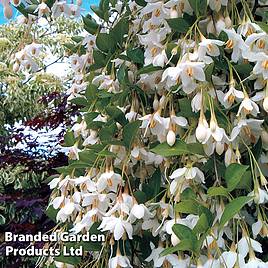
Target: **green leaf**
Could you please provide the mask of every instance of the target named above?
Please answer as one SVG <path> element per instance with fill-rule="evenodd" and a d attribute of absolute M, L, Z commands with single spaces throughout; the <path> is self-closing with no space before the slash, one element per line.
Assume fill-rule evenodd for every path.
<path fill-rule="evenodd" d="M 104 10 L 101 10 L 98 6 L 94 5 L 91 5 L 90 7 L 91 9 L 96 15 L 104 20 L 105 19 L 105 15 L 103 11 Z"/>
<path fill-rule="evenodd" d="M 64 136 L 64 145 L 62 146 L 66 147 L 70 147 L 74 145 L 76 141 L 76 139 L 75 139 L 73 131 L 69 130 L 68 130 Z"/>
<path fill-rule="evenodd" d="M 135 1 L 138 5 L 143 6 L 143 7 L 147 5 L 147 2 L 144 0 L 135 0 Z"/>
<path fill-rule="evenodd" d="M 110 34 L 104 33 L 99 33 L 97 36 L 96 40 L 96 44 L 97 48 L 104 52 L 114 51 L 116 45 L 116 41 L 115 40 Z"/>
<path fill-rule="evenodd" d="M 116 157 L 116 154 L 107 150 L 103 150 L 102 151 L 95 153 L 99 156 L 110 157 Z"/>
<path fill-rule="evenodd" d="M 0 225 L 4 225 L 6 222 L 6 220 L 4 216 L 0 214 Z"/>
<path fill-rule="evenodd" d="M 92 69 L 96 70 L 103 67 L 107 64 L 107 58 L 106 54 L 105 54 L 100 51 L 96 49 L 93 50 L 94 67 L 93 69 L 91 66 L 93 65 L 89 66 L 92 68 L 90 68 L 91 71 Z"/>
<path fill-rule="evenodd" d="M 192 189 L 188 187 L 189 188 L 187 188 L 182 192 L 180 196 L 181 200 L 182 201 L 191 199 L 195 199 L 196 198 L 196 194 Z"/>
<path fill-rule="evenodd" d="M 204 72 L 205 70 L 206 81 L 207 81 L 211 82 L 212 80 L 212 76 L 214 69 L 214 62 L 206 66 Z"/>
<path fill-rule="evenodd" d="M 84 29 L 88 32 L 94 35 L 95 33 L 96 35 L 99 25 L 91 18 L 90 14 L 89 16 L 87 15 L 86 17 L 82 16 L 82 18 L 84 25 Z"/>
<path fill-rule="evenodd" d="M 123 126 L 127 124 L 128 122 L 126 118 L 124 113 L 118 108 L 114 106 L 110 106 L 105 109 L 108 115 Z"/>
<path fill-rule="evenodd" d="M 245 78 L 249 76 L 253 69 L 252 65 L 248 63 L 242 63 L 244 64 L 240 64 L 234 65 L 234 68 L 242 78 Z"/>
<path fill-rule="evenodd" d="M 143 190 L 146 194 L 147 200 L 153 199 L 154 198 L 159 194 L 161 185 L 161 173 L 159 168 L 157 168 L 155 172 L 153 174 L 148 180 L 148 182 L 147 184 L 143 184 Z"/>
<path fill-rule="evenodd" d="M 181 240 L 179 244 L 174 247 L 170 247 L 163 250 L 160 254 L 161 257 L 166 255 L 171 254 L 178 251 L 184 251 L 188 250 L 191 251 L 193 247 L 193 244 L 191 240 L 185 239 L 183 240 Z"/>
<path fill-rule="evenodd" d="M 244 189 L 248 191 L 249 192 L 251 191 L 252 187 L 252 175 L 250 170 L 247 170 L 243 176 L 243 177 L 238 184 L 237 183 L 236 189 Z"/>
<path fill-rule="evenodd" d="M 193 230 L 194 233 L 197 234 L 203 233 L 207 232 L 207 231 L 210 227 L 208 219 L 206 214 L 204 213 L 202 213 L 199 218 Z"/>
<path fill-rule="evenodd" d="M 230 220 L 241 210 L 243 206 L 253 199 L 253 197 L 244 196 L 240 196 L 233 200 L 229 203 L 226 206 L 220 220 L 220 228 L 223 228 L 226 223 Z"/>
<path fill-rule="evenodd" d="M 128 79 L 128 73 L 127 68 L 125 64 L 126 63 L 122 63 L 120 66 L 120 67 L 117 73 L 117 77 L 120 84 L 127 84 L 129 82 Z"/>
<path fill-rule="evenodd" d="M 96 152 L 92 150 L 83 150 L 83 151 L 78 153 L 79 155 L 79 160 L 82 162 L 91 164 L 89 163 L 92 163 L 93 164 L 97 157 Z"/>
<path fill-rule="evenodd" d="M 133 192 L 135 193 L 133 194 L 138 203 L 141 204 L 145 203 L 147 200 L 147 196 L 145 192 L 141 191 L 135 191 L 137 192 Z"/>
<path fill-rule="evenodd" d="M 182 240 L 186 239 L 191 241 L 194 242 L 197 240 L 197 239 L 192 229 L 189 228 L 189 227 L 182 224 L 174 224 L 172 228 L 173 231 L 178 238 Z"/>
<path fill-rule="evenodd" d="M 20 5 L 14 7 L 21 13 L 21 14 L 28 18 L 28 12 L 27 12 L 24 4 L 22 3 L 20 3 Z"/>
<path fill-rule="evenodd" d="M 144 53 L 142 49 L 140 48 L 134 48 L 136 49 L 128 50 L 127 51 L 127 57 L 130 58 L 133 63 L 144 64 Z"/>
<path fill-rule="evenodd" d="M 35 11 L 38 7 L 38 5 L 32 4 L 30 5 L 28 5 L 25 9 L 25 11 L 29 14 L 30 14 L 34 15 L 35 13 Z"/>
<path fill-rule="evenodd" d="M 219 35 L 218 38 L 220 40 L 224 42 L 227 42 L 228 40 L 228 36 L 226 32 L 222 30 Z"/>
<path fill-rule="evenodd" d="M 77 48 L 75 44 L 73 43 L 67 42 L 69 43 L 64 43 L 63 46 L 65 47 L 73 53 L 76 53 L 77 52 Z"/>
<path fill-rule="evenodd" d="M 124 18 L 122 18 L 113 28 L 110 32 L 111 35 L 121 47 L 123 43 L 125 38 L 125 35 L 127 35 L 129 30 L 129 23 L 128 19 Z"/>
<path fill-rule="evenodd" d="M 227 190 L 230 192 L 236 188 L 236 187 L 243 177 L 248 168 L 248 166 L 243 165 L 236 163 L 231 163 L 227 168 L 225 172 L 225 180 L 227 184 Z"/>
<path fill-rule="evenodd" d="M 99 4 L 99 8 L 104 11 L 108 10 L 109 6 L 109 2 L 111 1 L 108 0 L 100 0 Z"/>
<path fill-rule="evenodd" d="M 179 33 L 186 33 L 189 29 L 190 25 L 185 19 L 181 18 L 175 18 L 171 19 L 167 19 L 167 21 L 168 25 L 172 28 L 171 29 Z"/>
<path fill-rule="evenodd" d="M 198 143 L 187 144 L 183 141 L 181 140 L 177 140 L 175 144 L 171 147 L 165 142 L 160 144 L 150 150 L 153 152 L 164 157 L 175 156 L 186 154 L 196 154 L 203 155 L 204 153 L 202 145 Z"/>
<path fill-rule="evenodd" d="M 103 14 L 103 18 L 107 23 L 109 19 L 109 4 L 110 0 L 100 0 L 99 5 L 99 7 Z"/>
<path fill-rule="evenodd" d="M 189 3 L 197 16 L 197 17 L 201 15 L 204 15 L 206 13 L 207 7 L 207 0 L 189 0 Z"/>
<path fill-rule="evenodd" d="M 71 98 L 70 102 L 79 106 L 86 107 L 88 104 L 88 102 L 86 98 L 82 97 L 77 97 L 72 99 Z"/>
<path fill-rule="evenodd" d="M 53 8 L 52 7 L 56 1 L 57 0 L 47 0 L 46 3 L 49 8 Z"/>
<path fill-rule="evenodd" d="M 89 162 L 85 162 L 78 160 L 76 161 L 75 161 L 68 166 L 69 168 L 74 169 L 83 169 L 87 168 L 91 166 Z"/>
<path fill-rule="evenodd" d="M 215 187 L 210 187 L 208 190 L 207 194 L 209 194 L 207 195 L 211 197 L 216 196 L 224 196 L 228 197 L 228 190 L 222 186 L 217 187 L 213 186 Z"/>
<path fill-rule="evenodd" d="M 199 210 L 198 209 L 199 205 L 197 201 L 190 199 L 189 200 L 185 200 L 180 202 L 175 205 L 174 209 L 176 212 L 189 214 L 193 214 L 197 215 Z"/>
<path fill-rule="evenodd" d="M 136 136 L 138 131 L 141 124 L 141 121 L 133 121 L 135 122 L 131 122 L 124 126 L 123 131 L 123 141 L 126 147 L 129 148 L 131 147 L 133 141 Z"/>
<path fill-rule="evenodd" d="M 86 97 L 88 101 L 92 101 L 96 99 L 98 90 L 97 86 L 93 84 L 89 84 L 86 89 L 85 93 L 85 97 Z"/>
<path fill-rule="evenodd" d="M 181 240 L 180 244 L 177 245 L 176 250 L 187 250 L 195 252 L 197 251 L 197 247 L 196 247 L 198 243 L 197 243 L 198 241 L 196 236 L 192 229 L 189 228 L 189 227 L 182 224 L 174 224 L 172 228 L 173 231 L 177 237 Z"/>
<path fill-rule="evenodd" d="M 72 36 L 71 38 L 74 42 L 79 43 L 83 41 L 84 37 L 82 36 L 77 36 L 79 35 L 75 36 Z"/>
<path fill-rule="evenodd" d="M 181 111 L 177 114 L 180 116 L 183 116 L 187 118 L 197 118 L 199 117 L 197 113 L 195 113 L 192 111 L 191 102 L 188 98 L 181 98 L 183 99 L 179 99 L 178 102 L 180 110 Z"/>
<path fill-rule="evenodd" d="M 99 132 L 99 136 L 101 141 L 105 143 L 107 142 L 109 143 L 112 139 L 113 141 L 114 134 L 116 133 L 117 129 L 117 127 L 115 123 L 111 123 L 113 124 L 103 127 Z"/>
<path fill-rule="evenodd" d="M 209 223 L 209 225 L 211 225 L 213 221 L 213 216 L 210 210 L 193 199 L 187 199 L 185 200 L 184 200 L 175 205 L 174 210 L 179 213 L 189 214 L 200 215 L 205 214 Z"/>
<path fill-rule="evenodd" d="M 86 120 L 87 128 L 91 129 L 95 129 L 99 127 L 100 127 L 106 123 L 98 121 L 92 121 L 100 114 L 97 112 L 89 112 L 91 113 L 86 113 L 85 112 L 84 117 L 85 122 Z"/>

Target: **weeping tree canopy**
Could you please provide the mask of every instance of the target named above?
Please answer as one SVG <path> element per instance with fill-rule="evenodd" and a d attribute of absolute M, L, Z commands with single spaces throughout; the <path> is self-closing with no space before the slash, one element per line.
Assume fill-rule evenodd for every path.
<path fill-rule="evenodd" d="M 3 126 L 6 124 L 12 125 L 20 120 L 24 121 L 32 118 L 38 115 L 50 106 L 57 106 L 59 102 L 53 103 L 53 98 L 51 103 L 45 103 L 42 98 L 57 94 L 65 95 L 66 90 L 66 86 L 72 78 L 69 72 L 64 72 L 64 67 L 66 70 L 66 61 L 65 57 L 67 52 L 64 44 L 70 40 L 73 35 L 81 33 L 82 29 L 81 23 L 62 17 L 60 17 L 48 25 L 38 24 L 34 24 L 30 27 L 26 24 L 20 23 L 20 20 L 0 26 L 0 99 L 1 103 L 0 110 L 1 130 L 4 131 Z M 54 73 L 57 68 L 62 68 L 62 75 L 67 78 L 64 82 L 58 75 Z M 25 69 L 18 66 L 18 58 L 24 58 Z M 32 53 L 31 58 L 27 56 L 27 53 Z M 27 68 L 32 69 L 29 73 Z"/>
<path fill-rule="evenodd" d="M 267 1 L 221 0 L 188 0 L 166 1 L 148 0 L 124 1 L 102 0 L 98 6 L 92 6 L 92 12 L 85 16 L 80 15 L 80 1 L 69 4 L 64 1 L 3 2 L 7 14 L 11 3 L 24 15 L 20 19 L 25 30 L 29 28 L 33 35 L 29 41 L 15 47 L 7 37 L 2 41 L 9 54 L 2 71 L 11 81 L 3 80 L 4 99 L 16 100 L 16 94 L 12 95 L 12 81 L 18 79 L 36 96 L 47 90 L 65 92 L 68 104 L 78 107 L 75 122 L 66 131 L 62 145 L 68 152 L 68 164 L 55 169 L 59 175 L 48 178 L 51 193 L 47 208 L 47 214 L 55 223 L 55 227 L 49 231 L 68 232 L 75 234 L 105 234 L 104 242 L 50 242 L 48 247 L 60 249 L 60 254 L 38 259 L 36 264 L 41 267 L 192 267 L 267 267 L 267 204 L 268 146 L 267 118 L 268 106 L 268 48 Z M 68 75 L 59 79 L 45 73 L 44 47 L 50 48 L 51 54 L 66 60 L 72 66 Z M 63 248 L 80 247 L 84 250 L 82 256 L 66 257 Z M 64 37 L 47 36 L 46 31 L 53 33 L 54 24 L 61 23 Z M 75 24 L 82 27 L 73 29 L 66 35 L 65 31 Z M 40 21 L 45 22 L 50 28 L 39 27 Z M 11 52 L 9 46 L 18 49 Z M 24 105 L 28 102 L 23 98 Z"/>

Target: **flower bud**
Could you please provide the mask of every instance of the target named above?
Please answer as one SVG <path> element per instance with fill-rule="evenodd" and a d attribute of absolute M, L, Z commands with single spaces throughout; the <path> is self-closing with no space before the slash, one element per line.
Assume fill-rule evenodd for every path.
<path fill-rule="evenodd" d="M 221 155 L 224 151 L 224 144 L 220 142 L 217 142 L 216 145 L 216 151 L 218 155 Z"/>
<path fill-rule="evenodd" d="M 160 107 L 163 107 L 165 102 L 166 97 L 164 95 L 160 98 L 159 105 L 160 103 Z"/>
<path fill-rule="evenodd" d="M 157 98 L 157 96 L 155 96 L 153 103 L 153 107 L 154 111 L 157 111 L 159 107 L 159 102 Z"/>
<path fill-rule="evenodd" d="M 254 193 L 254 202 L 257 204 L 259 204 L 260 198 L 259 190 L 255 190 Z"/>
<path fill-rule="evenodd" d="M 4 15 L 7 19 L 11 19 L 13 14 L 13 13 L 12 9 L 10 5 L 5 5 L 4 8 Z"/>
<path fill-rule="evenodd" d="M 202 143 L 205 142 L 205 141 L 207 137 L 207 127 L 205 125 L 203 120 L 199 120 L 198 126 L 197 126 L 195 134 L 198 141 Z"/>
<path fill-rule="evenodd" d="M 263 107 L 266 112 L 268 113 L 268 97 L 267 95 L 264 99 L 263 103 Z"/>
<path fill-rule="evenodd" d="M 210 122 L 210 130 L 213 132 L 215 132 L 217 128 L 217 123 L 213 117 Z"/>
<path fill-rule="evenodd" d="M 176 136 L 174 131 L 172 129 L 168 131 L 167 138 L 167 142 L 169 146 L 173 146 L 176 140 Z"/>

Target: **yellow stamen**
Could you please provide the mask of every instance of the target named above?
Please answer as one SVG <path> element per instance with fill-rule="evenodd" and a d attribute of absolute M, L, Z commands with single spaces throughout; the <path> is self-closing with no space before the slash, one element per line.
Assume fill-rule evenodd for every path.
<path fill-rule="evenodd" d="M 109 187 L 112 187 L 113 185 L 112 179 L 110 177 L 108 180 L 107 178 L 107 183 Z"/>
<path fill-rule="evenodd" d="M 156 9 L 154 12 L 154 16 L 157 17 L 159 17 L 161 14 L 161 10 L 160 9 Z"/>
<path fill-rule="evenodd" d="M 229 95 L 227 99 L 228 101 L 228 103 L 232 104 L 234 102 L 235 98 L 235 96 L 231 94 L 232 95 Z"/>
<path fill-rule="evenodd" d="M 151 50 L 151 54 L 154 58 L 157 54 L 157 50 L 158 51 L 156 47 L 153 47 Z"/>
<path fill-rule="evenodd" d="M 193 69 L 194 68 L 190 67 L 186 69 L 188 70 L 186 71 L 188 76 L 192 77 L 193 75 Z"/>
<path fill-rule="evenodd" d="M 213 49 L 213 45 L 212 44 L 208 44 L 207 47 L 207 48 L 210 53 Z"/>
<path fill-rule="evenodd" d="M 262 62 L 262 66 L 264 69 L 268 69 L 268 60 L 266 60 Z"/>
<path fill-rule="evenodd" d="M 263 39 L 259 39 L 261 40 L 258 40 L 257 45 L 259 49 L 264 49 L 265 45 L 265 41 Z"/>
<path fill-rule="evenodd" d="M 252 27 L 249 27 L 246 33 L 247 37 L 248 36 L 254 33 L 254 31 Z"/>
<path fill-rule="evenodd" d="M 230 39 L 226 42 L 226 46 L 228 49 L 232 49 L 234 45 L 234 41 Z"/>

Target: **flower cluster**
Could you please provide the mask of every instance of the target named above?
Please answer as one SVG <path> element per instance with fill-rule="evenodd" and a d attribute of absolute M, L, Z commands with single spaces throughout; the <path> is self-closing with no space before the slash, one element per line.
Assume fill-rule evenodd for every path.
<path fill-rule="evenodd" d="M 38 61 L 41 55 L 42 51 L 42 44 L 39 44 L 35 42 L 31 43 L 32 44 L 27 45 L 22 49 L 16 53 L 15 52 L 14 59 L 13 70 L 14 72 L 23 71 L 27 71 L 36 72 L 39 68 Z"/>
<path fill-rule="evenodd" d="M 75 75 L 68 91 L 69 101 L 81 107 L 77 123 L 66 133 L 64 146 L 68 148 L 70 164 L 60 170 L 62 174 L 50 182 L 52 192 L 49 207 L 56 210 L 56 220 L 62 230 L 71 224 L 70 231 L 77 233 L 89 231 L 97 225 L 98 230 L 107 234 L 107 241 L 102 245 L 106 250 L 92 253 L 92 258 L 111 267 L 142 267 L 146 264 L 152 267 L 266 267 L 262 242 L 267 239 L 268 229 L 265 204 L 268 200 L 267 185 L 268 141 L 267 124 L 268 100 L 268 46 L 267 25 L 255 16 L 255 11 L 262 8 L 262 2 L 251 6 L 250 1 L 211 0 L 207 1 L 178 0 L 174 1 L 143 0 L 137 1 L 101 1 L 100 7 L 92 9 L 99 18 L 99 24 L 89 15 L 83 18 L 86 35 L 72 40 L 70 62 Z M 41 3 L 38 10 L 39 17 L 49 13 L 50 9 L 42 13 Z M 56 1 L 51 10 L 55 10 L 60 3 Z"/>

